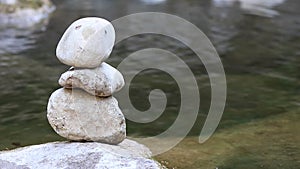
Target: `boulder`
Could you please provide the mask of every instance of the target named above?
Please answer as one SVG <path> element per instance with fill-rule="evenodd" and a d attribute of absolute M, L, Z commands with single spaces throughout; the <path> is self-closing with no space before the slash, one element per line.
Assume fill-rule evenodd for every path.
<path fill-rule="evenodd" d="M 102 169 L 106 168 L 113 169 L 158 169 L 162 167 L 155 160 L 148 159 L 152 153 L 148 148 L 134 141 L 132 141 L 127 139 L 118 145 L 111 145 L 94 142 L 81 143 L 79 142 L 55 142 L 38 145 L 36 145 L 20 148 L 13 150 L 0 152 L 0 169 L 48 169 L 55 169 Z"/>
<path fill-rule="evenodd" d="M 61 88 L 57 90 L 50 96 L 47 108 L 47 117 L 50 124 L 57 134 L 68 139 L 73 140 L 79 140 L 94 141 L 111 144 L 117 144 L 121 142 L 125 139 L 126 135 L 126 127 L 125 120 L 124 116 L 118 106 L 117 100 L 113 97 L 102 98 L 93 96 L 79 89 L 73 89 L 73 90 Z"/>
<path fill-rule="evenodd" d="M 73 67 L 66 72 L 62 74 L 59 80 L 59 84 L 64 87 L 67 88 L 80 88 L 93 95 L 104 97 L 110 96 L 114 93 L 120 90 L 124 85 L 124 79 L 122 75 L 118 70 L 106 63 L 102 63 L 101 65 L 96 68 L 90 69 L 81 69 L 73 68 Z"/>
<path fill-rule="evenodd" d="M 105 19 L 94 17 L 86 17 L 88 18 L 83 18 L 76 21 L 69 26 L 63 35 L 57 46 L 56 53 L 57 56 L 60 61 L 65 64 L 71 66 L 83 68 L 94 68 L 100 65 L 110 54 L 114 45 L 115 37 L 115 31 L 111 23 Z"/>

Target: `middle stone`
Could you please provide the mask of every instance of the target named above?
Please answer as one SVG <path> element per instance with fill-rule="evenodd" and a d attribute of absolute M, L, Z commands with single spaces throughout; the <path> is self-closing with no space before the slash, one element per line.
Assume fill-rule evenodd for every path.
<path fill-rule="evenodd" d="M 116 69 L 108 64 L 103 62 L 100 66 L 97 67 L 92 69 L 88 69 L 72 68 L 68 71 L 62 74 L 59 80 L 59 84 L 64 87 L 67 88 L 80 88 L 93 95 L 103 97 L 111 96 L 114 93 L 120 90 L 124 85 L 124 79 L 121 73 Z"/>

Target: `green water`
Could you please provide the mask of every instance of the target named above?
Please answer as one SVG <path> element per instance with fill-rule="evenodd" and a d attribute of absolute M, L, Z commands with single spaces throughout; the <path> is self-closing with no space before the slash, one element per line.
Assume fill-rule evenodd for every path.
<path fill-rule="evenodd" d="M 198 26 L 212 41 L 221 57 L 225 69 L 228 87 L 226 107 L 220 124 L 213 138 L 203 144 L 197 144 L 197 138 L 206 116 L 210 103 L 210 84 L 204 67 L 191 50 L 179 42 L 163 36 L 155 35 L 146 35 L 132 37 L 117 45 L 107 63 L 117 66 L 124 57 L 137 50 L 149 47 L 159 47 L 175 53 L 179 56 L 189 65 L 196 77 L 201 92 L 201 105 L 198 118 L 195 125 L 185 140 L 172 150 L 156 158 L 161 161 L 167 161 L 167 166 L 181 168 L 299 168 L 300 164 L 299 136 L 300 104 L 300 75 L 299 71 L 300 59 L 300 3 L 296 0 L 289 0 L 274 8 L 281 14 L 272 18 L 246 14 L 238 5 L 223 7 L 215 7 L 210 0 L 171 0 L 158 4 L 150 5 L 138 0 L 126 1 L 93 0 L 89 1 L 70 0 L 60 1 L 53 1 L 58 6 L 45 29 L 37 28 L 27 32 L 4 28 L 0 29 L 0 99 L 0 150 L 64 139 L 56 135 L 49 125 L 46 118 L 46 109 L 47 101 L 51 93 L 59 87 L 57 81 L 61 73 L 65 71 L 68 67 L 60 63 L 55 56 L 56 45 L 64 31 L 71 22 L 81 17 L 88 16 L 98 16 L 113 20 L 125 15 L 138 12 L 152 11 L 163 12 L 177 15 L 184 18 Z M 145 111 L 150 105 L 147 98 L 151 89 L 160 88 L 165 92 L 168 98 L 167 108 L 162 116 L 155 121 L 147 124 L 140 124 L 127 121 L 128 136 L 151 136 L 156 135 L 167 129 L 176 119 L 180 103 L 180 94 L 178 86 L 172 77 L 162 72 L 155 70 L 147 70 L 138 75 L 132 83 L 130 96 L 136 108 Z"/>

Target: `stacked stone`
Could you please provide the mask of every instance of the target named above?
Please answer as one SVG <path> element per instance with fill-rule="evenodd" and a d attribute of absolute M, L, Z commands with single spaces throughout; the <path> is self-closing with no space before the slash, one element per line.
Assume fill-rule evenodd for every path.
<path fill-rule="evenodd" d="M 111 95 L 120 90 L 124 85 L 124 80 L 122 74 L 116 69 L 103 61 L 108 58 L 114 45 L 115 37 L 115 32 L 111 23 L 103 19 L 94 17 L 90 17 L 77 20 L 71 24 L 62 37 L 58 44 L 56 51 L 56 55 L 61 62 L 72 67 L 60 76 L 59 83 L 63 88 L 57 90 L 50 96 L 47 109 L 47 117 L 50 124 L 57 134 L 70 140 L 83 141 L 94 141 L 111 144 L 117 144 L 123 141 L 126 136 L 126 128 L 125 119 L 119 107 L 117 100 Z"/>

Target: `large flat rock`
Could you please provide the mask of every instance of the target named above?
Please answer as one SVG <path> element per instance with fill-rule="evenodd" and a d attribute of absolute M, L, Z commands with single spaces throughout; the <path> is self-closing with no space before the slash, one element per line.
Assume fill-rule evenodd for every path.
<path fill-rule="evenodd" d="M 126 139 L 118 145 L 112 145 L 94 142 L 88 142 L 84 143 L 78 142 L 55 142 L 38 145 L 36 145 L 20 148 L 13 150 L 0 152 L 0 169 L 50 169 L 91 169 L 153 169 L 157 169 L 161 168 L 159 164 L 153 160 L 149 159 L 151 155 L 150 149 L 134 141 Z"/>

